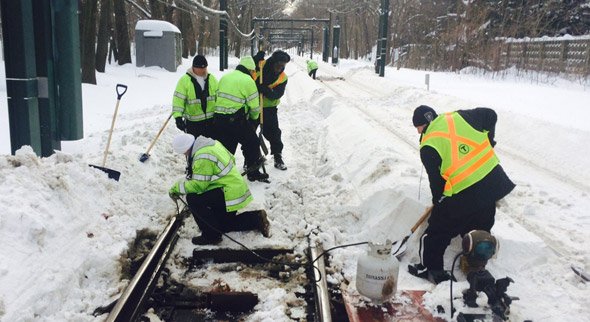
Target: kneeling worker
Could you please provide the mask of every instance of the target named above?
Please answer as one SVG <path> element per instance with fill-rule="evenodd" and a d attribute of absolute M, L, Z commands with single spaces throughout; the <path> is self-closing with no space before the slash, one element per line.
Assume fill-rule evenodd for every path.
<path fill-rule="evenodd" d="M 177 181 L 168 192 L 172 199 L 178 199 L 181 195 L 185 195 L 190 210 L 202 234 L 192 239 L 192 243 L 196 245 L 218 244 L 222 239 L 221 232 L 257 230 L 265 237 L 269 237 L 270 225 L 265 210 L 247 211 L 237 215 L 237 211 L 247 206 L 253 199 L 250 190 L 235 165 L 235 158 L 220 142 L 206 137 L 200 136 L 195 139 L 192 135 L 183 133 L 175 137 L 173 141 L 173 148 L 175 152 L 186 156 L 188 162 L 187 167 L 186 179 Z"/>

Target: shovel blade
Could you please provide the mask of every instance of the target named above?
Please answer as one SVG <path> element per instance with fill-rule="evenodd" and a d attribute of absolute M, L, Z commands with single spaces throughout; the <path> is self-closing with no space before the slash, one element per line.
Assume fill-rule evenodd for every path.
<path fill-rule="evenodd" d="M 264 139 L 262 131 L 259 134 L 259 138 L 260 146 L 264 155 L 268 155 L 268 151 L 269 152 Z"/>
<path fill-rule="evenodd" d="M 407 242 L 410 236 L 409 234 L 408 236 L 404 237 L 401 241 L 395 242 L 392 246 L 393 251 L 393 255 L 400 261 L 406 252 L 407 248 Z"/>
<path fill-rule="evenodd" d="M 140 162 L 144 162 L 147 161 L 150 155 L 146 153 L 144 153 L 140 156 L 139 160 Z"/>
<path fill-rule="evenodd" d="M 116 181 L 119 181 L 120 175 L 121 173 L 118 171 L 103 167 L 95 165 L 91 165 L 91 163 L 89 166 L 100 170 L 106 173 L 107 173 L 109 179 L 112 179 Z"/>

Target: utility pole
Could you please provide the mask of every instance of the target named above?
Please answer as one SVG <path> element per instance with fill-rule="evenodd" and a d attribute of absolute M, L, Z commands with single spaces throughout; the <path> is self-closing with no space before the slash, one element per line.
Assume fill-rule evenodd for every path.
<path fill-rule="evenodd" d="M 220 16 L 219 39 L 219 57 L 220 55 L 219 66 L 221 72 L 228 66 L 226 65 L 227 59 L 227 50 L 228 52 L 226 36 L 227 38 L 227 20 L 225 16 Z M 220 0 L 220 11 L 227 11 L 227 0 Z"/>
<path fill-rule="evenodd" d="M 380 34 L 378 38 L 379 44 L 377 48 L 381 50 L 376 54 L 379 56 L 379 76 L 384 77 L 385 66 L 386 62 L 388 28 L 389 6 L 389 0 L 381 0 L 380 21 Z"/>
<path fill-rule="evenodd" d="M 337 24 L 333 26 L 333 47 L 332 64 L 334 65 L 338 64 L 339 57 L 339 53 L 340 45 L 339 47 L 340 41 L 340 27 L 338 23 L 338 18 L 337 20 Z"/>

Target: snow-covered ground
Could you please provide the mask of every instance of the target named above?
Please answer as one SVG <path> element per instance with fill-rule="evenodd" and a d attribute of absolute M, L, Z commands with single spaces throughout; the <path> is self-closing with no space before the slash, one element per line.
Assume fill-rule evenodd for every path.
<path fill-rule="evenodd" d="M 509 287 L 508 295 L 521 297 L 511 305 L 511 321 L 586 321 L 590 319 L 590 288 L 569 270 L 571 263 L 590 270 L 590 197 L 590 153 L 585 148 L 590 138 L 590 92 L 580 84 L 557 79 L 548 85 L 508 76 L 493 79 L 475 74 L 430 73 L 430 91 L 424 84 L 425 71 L 386 69 L 386 78 L 378 78 L 369 63 L 343 59 L 337 68 L 321 61 L 316 82 L 305 74 L 305 60 L 297 56 L 287 67 L 289 81 L 279 114 L 285 147 L 284 158 L 289 169 L 283 172 L 268 166 L 272 184 L 249 183 L 256 200 L 249 208 L 266 208 L 270 215 L 272 238 L 267 240 L 252 232 L 229 234 L 249 246 L 282 245 L 304 250 L 308 235 L 326 248 L 348 243 L 402 239 L 430 202 L 427 177 L 422 174 L 418 151 L 418 136 L 411 122 L 412 110 L 423 103 L 441 112 L 480 106 L 492 107 L 498 112 L 497 153 L 506 171 L 518 187 L 501 203 L 493 232 L 501 243 L 500 253 L 487 267 L 496 278 L 509 276 L 516 282 Z M 178 131 L 172 123 L 166 128 L 145 164 L 138 160 L 170 113 L 170 103 L 176 81 L 191 64 L 187 59 L 175 74 L 159 68 L 110 65 L 105 74 L 97 74 L 98 86 L 83 84 L 84 140 L 62 143 L 62 151 L 48 158 L 39 158 L 26 146 L 10 157 L 4 64 L 0 64 L 0 320 L 4 322 L 21 321 L 103 321 L 107 315 L 92 317 L 95 308 L 115 300 L 128 281 L 120 281 L 121 258 L 141 228 L 160 231 L 177 209 L 166 193 L 171 184 L 183 175 L 184 159 L 172 153 L 171 140 Z M 399 288 L 432 290 L 425 297 L 426 306 L 433 311 L 440 304 L 449 312 L 449 282 L 435 286 L 407 274 L 406 265 L 417 260 L 417 231 L 411 239 L 401 267 Z M 260 286 L 261 301 L 247 321 L 289 321 L 287 311 L 297 303 L 293 295 L 277 286 Z M 366 252 L 364 245 L 334 250 L 329 256 L 333 272 L 328 278 L 329 283 L 349 282 L 353 293 L 357 258 Z M 119 82 L 130 87 L 122 98 L 106 166 L 121 172 L 120 182 L 107 179 L 104 173 L 86 165 L 101 164 L 116 101 L 115 87 Z M 235 290 L 257 291 L 257 285 L 243 284 L 238 275 L 211 271 L 193 283 L 206 286 L 221 276 Z M 199 233 L 191 217 L 185 223 L 178 246 L 177 254 L 186 256 L 193 250 L 189 238 Z M 456 238 L 445 255 L 447 269 L 461 246 Z M 219 77 L 218 57 L 209 57 L 210 71 Z M 464 276 L 459 273 L 455 294 L 468 286 Z M 463 312 L 462 300 L 457 298 L 453 304 Z M 230 57 L 230 69 L 234 68 L 238 59 Z M 238 247 L 224 239 L 222 246 Z"/>

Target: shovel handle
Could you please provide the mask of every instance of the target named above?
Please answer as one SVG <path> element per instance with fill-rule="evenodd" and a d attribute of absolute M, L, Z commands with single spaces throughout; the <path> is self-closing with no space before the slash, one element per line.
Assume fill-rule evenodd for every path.
<path fill-rule="evenodd" d="M 126 86 L 128 85 L 121 84 L 117 84 L 116 86 L 117 98 L 119 101 L 126 92 L 128 87 Z"/>
<path fill-rule="evenodd" d="M 263 116 L 263 107 L 264 109 L 263 103 L 264 97 L 262 93 L 259 93 L 259 101 L 260 113 L 260 117 L 261 131 L 262 131 L 264 119 Z M 261 85 L 263 85 L 263 68 L 260 68 L 260 72 L 259 83 Z"/>
<path fill-rule="evenodd" d="M 172 114 L 170 114 L 163 125 L 160 129 L 156 136 L 151 143 L 147 150 L 145 154 L 149 154 L 150 151 L 155 144 L 161 134 L 167 125 L 172 116 Z"/>
<path fill-rule="evenodd" d="M 418 228 L 429 216 L 433 208 L 433 206 L 429 206 L 425 211 L 416 223 L 411 229 L 411 233 L 414 233 Z"/>

